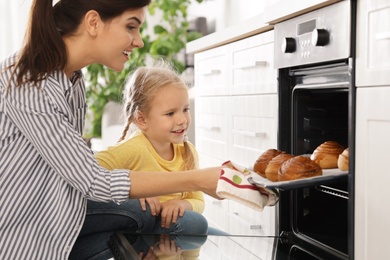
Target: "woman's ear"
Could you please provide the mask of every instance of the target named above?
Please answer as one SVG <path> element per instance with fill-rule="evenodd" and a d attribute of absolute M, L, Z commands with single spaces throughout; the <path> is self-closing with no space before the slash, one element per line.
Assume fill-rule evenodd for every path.
<path fill-rule="evenodd" d="M 90 35 L 91 36 L 96 36 L 98 31 L 98 28 L 99 24 L 101 21 L 99 13 L 94 10 L 91 10 L 87 12 L 84 17 L 84 25 L 86 29 L 86 30 Z"/>
<path fill-rule="evenodd" d="M 138 111 L 136 116 L 135 119 L 135 123 L 139 129 L 144 130 L 148 129 L 147 128 L 147 124 L 146 119 L 142 112 Z"/>

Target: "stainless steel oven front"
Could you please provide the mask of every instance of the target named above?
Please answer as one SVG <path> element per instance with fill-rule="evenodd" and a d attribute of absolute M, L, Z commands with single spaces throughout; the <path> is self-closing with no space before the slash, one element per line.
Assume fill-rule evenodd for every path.
<path fill-rule="evenodd" d="M 280 239 L 276 254 L 276 259 L 350 259 L 353 254 L 353 187 L 354 109 L 354 28 L 356 1 L 340 1 L 338 2 L 280 23 L 275 25 L 275 66 L 278 70 L 279 123 L 278 128 L 278 149 L 297 155 L 310 153 L 323 142 L 333 140 L 350 149 L 350 167 L 348 177 L 330 183 L 309 184 L 305 187 L 280 191 L 280 198 L 278 209 Z"/>

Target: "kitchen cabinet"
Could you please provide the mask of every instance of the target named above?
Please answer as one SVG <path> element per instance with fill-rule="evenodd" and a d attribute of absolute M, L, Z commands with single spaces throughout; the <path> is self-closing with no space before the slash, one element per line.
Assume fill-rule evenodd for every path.
<path fill-rule="evenodd" d="M 389 76 L 390 68 L 390 24 L 389 20 L 390 14 L 390 3 L 386 0 L 358 0 L 357 21 L 356 62 L 356 83 L 357 87 L 368 86 L 390 85 L 390 80 Z"/>
<path fill-rule="evenodd" d="M 388 186 L 390 182 L 390 177 L 387 163 L 390 159 L 389 147 L 390 147 L 390 108 L 389 104 L 390 96 L 390 85 L 387 87 L 358 87 L 356 101 L 356 132 L 355 193 L 355 259 L 387 259 L 387 235 L 390 231 L 388 220 L 390 213 L 390 204 L 385 200 L 388 196 Z"/>
<path fill-rule="evenodd" d="M 390 96 L 390 25 L 389 21 L 390 11 L 390 3 L 386 0 L 360 0 L 358 2 L 356 69 L 356 125 L 355 180 L 355 259 L 388 259 L 388 254 L 386 255 L 388 245 L 386 236 L 390 231 L 388 220 L 390 213 L 390 205 L 383 200 L 387 197 L 388 186 L 390 179 L 387 163 L 390 159 L 390 154 L 388 150 L 390 143 L 388 136 L 390 132 L 390 108 L 389 104 Z"/>
<path fill-rule="evenodd" d="M 277 147 L 277 113 L 278 109 L 277 88 L 277 72 L 273 67 L 273 31 L 269 31 L 194 54 L 195 66 L 195 145 L 199 155 L 201 167 L 215 166 L 229 160 L 246 167 L 252 167 L 256 159 L 267 149 Z M 275 213 L 276 207 L 266 207 L 263 212 L 255 211 L 248 207 L 231 200 L 218 201 L 206 195 L 206 208 L 204 214 L 209 220 L 210 225 L 232 234 L 268 236 L 276 234 L 275 223 Z M 260 246 L 261 250 L 257 255 L 266 255 L 270 253 L 266 249 L 268 245 Z M 268 259 L 264 256 L 259 259 Z"/>

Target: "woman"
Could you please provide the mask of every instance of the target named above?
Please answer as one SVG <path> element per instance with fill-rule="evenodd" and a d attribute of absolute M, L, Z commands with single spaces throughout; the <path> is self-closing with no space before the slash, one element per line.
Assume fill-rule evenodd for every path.
<path fill-rule="evenodd" d="M 30 18 L 23 48 L 0 63 L 0 206 L 1 210 L 0 233 L 0 259 L 67 259 L 83 224 L 87 199 L 104 202 L 113 201 L 119 204 L 129 198 L 142 198 L 177 192 L 201 190 L 217 198 L 215 191 L 220 172 L 220 167 L 176 173 L 151 173 L 122 170 L 109 171 L 99 166 L 90 150 L 82 138 L 86 106 L 85 101 L 85 89 L 81 69 L 91 63 L 99 63 L 118 71 L 122 70 L 133 49 L 142 47 L 143 43 L 140 36 L 140 28 L 145 18 L 145 9 L 151 0 L 61 0 L 52 8 L 52 0 L 34 0 L 30 12 Z"/>

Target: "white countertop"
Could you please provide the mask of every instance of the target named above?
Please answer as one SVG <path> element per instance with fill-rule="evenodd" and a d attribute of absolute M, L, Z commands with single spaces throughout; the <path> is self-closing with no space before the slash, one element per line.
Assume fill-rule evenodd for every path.
<path fill-rule="evenodd" d="M 265 7 L 264 14 L 264 20 L 265 22 L 273 25 L 277 23 L 303 14 L 320 8 L 337 2 L 342 1 L 343 0 L 299 0 L 295 1 L 289 0 L 280 0 L 276 4 Z"/>
<path fill-rule="evenodd" d="M 187 43 L 186 48 L 186 53 L 195 53 L 226 44 L 235 41 L 254 35 L 271 30 L 273 29 L 273 25 L 268 25 L 270 24 L 264 22 L 264 15 L 260 14 L 234 26 L 229 27 L 222 30 L 205 36 L 191 42 Z"/>
<path fill-rule="evenodd" d="M 226 44 L 271 30 L 273 30 L 274 24 L 320 8 L 343 0 L 281 0 L 274 4 L 266 7 L 265 6 L 264 13 L 260 14 L 234 26 L 229 27 L 222 30 L 205 36 L 186 44 L 186 52 L 190 54 L 199 52 Z"/>

